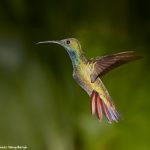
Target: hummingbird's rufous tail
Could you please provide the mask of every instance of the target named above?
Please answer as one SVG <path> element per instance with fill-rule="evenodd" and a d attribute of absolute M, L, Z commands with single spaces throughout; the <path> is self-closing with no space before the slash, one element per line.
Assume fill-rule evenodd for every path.
<path fill-rule="evenodd" d="M 103 117 L 103 113 L 104 114 L 108 121 L 108 123 L 112 123 L 112 121 L 118 122 L 118 121 L 120 118 L 120 114 L 116 111 L 115 107 L 110 100 L 108 100 L 104 97 L 98 94 L 98 92 L 94 91 L 93 91 L 91 95 L 91 110 L 92 114 L 95 114 L 96 113 L 99 120 L 101 121 Z"/>

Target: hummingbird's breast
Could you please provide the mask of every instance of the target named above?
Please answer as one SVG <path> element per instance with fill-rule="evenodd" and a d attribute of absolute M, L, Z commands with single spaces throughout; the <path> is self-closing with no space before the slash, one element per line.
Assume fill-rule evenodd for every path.
<path fill-rule="evenodd" d="M 101 80 L 98 77 L 97 80 L 93 83 L 92 84 L 91 79 L 90 77 L 92 73 L 92 69 L 91 66 L 90 66 L 87 64 L 81 64 L 76 68 L 74 68 L 73 75 L 74 80 L 87 92 L 89 96 L 91 95 L 93 90 L 94 90 L 100 93 L 104 94 L 104 88 L 103 88 L 104 86 Z"/>
<path fill-rule="evenodd" d="M 94 83 L 91 83 L 90 74 L 91 76 L 91 71 L 90 67 L 86 64 L 81 64 L 76 68 L 74 69 L 73 73 L 73 77 L 76 82 L 89 94 L 87 95 L 91 95 L 91 94 L 93 90 L 93 86 L 92 84 Z"/>

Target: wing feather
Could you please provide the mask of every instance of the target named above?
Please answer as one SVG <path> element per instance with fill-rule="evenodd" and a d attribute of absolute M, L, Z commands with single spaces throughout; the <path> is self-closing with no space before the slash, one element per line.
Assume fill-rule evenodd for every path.
<path fill-rule="evenodd" d="M 127 52 L 115 53 L 117 54 L 108 55 L 101 57 L 97 57 L 93 59 L 89 60 L 89 63 L 94 65 L 93 73 L 91 75 L 91 81 L 93 84 L 99 75 L 101 77 L 102 76 L 111 70 L 122 65 L 127 63 L 138 59 L 142 57 L 138 55 L 133 51 L 125 51 Z"/>

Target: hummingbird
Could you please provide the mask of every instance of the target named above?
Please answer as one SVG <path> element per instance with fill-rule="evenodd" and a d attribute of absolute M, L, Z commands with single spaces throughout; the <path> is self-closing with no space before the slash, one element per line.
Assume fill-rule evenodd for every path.
<path fill-rule="evenodd" d="M 118 67 L 131 61 L 139 59 L 141 56 L 137 55 L 134 51 L 127 51 L 108 55 L 99 57 L 99 56 L 95 58 L 89 59 L 86 58 L 83 52 L 80 44 L 78 40 L 74 38 L 67 38 L 69 39 L 65 39 L 57 41 L 47 41 L 39 42 L 36 44 L 49 43 L 55 43 L 61 45 L 67 52 L 68 53 L 72 63 L 73 69 L 73 78 L 77 83 L 82 88 L 86 91 L 90 98 L 91 112 L 92 114 L 97 116 L 100 122 L 102 121 L 103 116 L 107 119 L 108 123 L 117 122 L 121 117 L 121 116 L 116 109 L 114 104 L 107 89 L 106 88 L 101 79 L 101 77 L 113 69 Z"/>

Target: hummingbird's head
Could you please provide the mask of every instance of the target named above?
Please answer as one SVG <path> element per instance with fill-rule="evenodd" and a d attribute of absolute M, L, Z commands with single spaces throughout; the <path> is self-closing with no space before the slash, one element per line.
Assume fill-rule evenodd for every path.
<path fill-rule="evenodd" d="M 70 38 L 62 40 L 60 42 L 63 47 L 68 50 L 72 51 L 72 50 L 78 53 L 81 51 L 81 46 L 78 40 L 74 38 Z"/>
<path fill-rule="evenodd" d="M 39 42 L 36 44 L 47 43 L 55 43 L 60 45 L 65 48 L 70 57 L 72 61 L 73 65 L 75 65 L 79 62 L 81 57 L 83 58 L 83 54 L 82 51 L 81 46 L 77 39 L 73 38 L 67 38 L 69 39 L 65 39 L 58 41 L 47 41 Z"/>
<path fill-rule="evenodd" d="M 69 39 L 65 39 L 58 41 L 47 41 L 39 42 L 36 44 L 49 43 L 54 43 L 58 44 L 62 46 L 66 49 L 68 53 L 73 53 L 80 54 L 82 50 L 81 51 L 81 46 L 78 40 L 74 38 L 67 38 Z"/>

